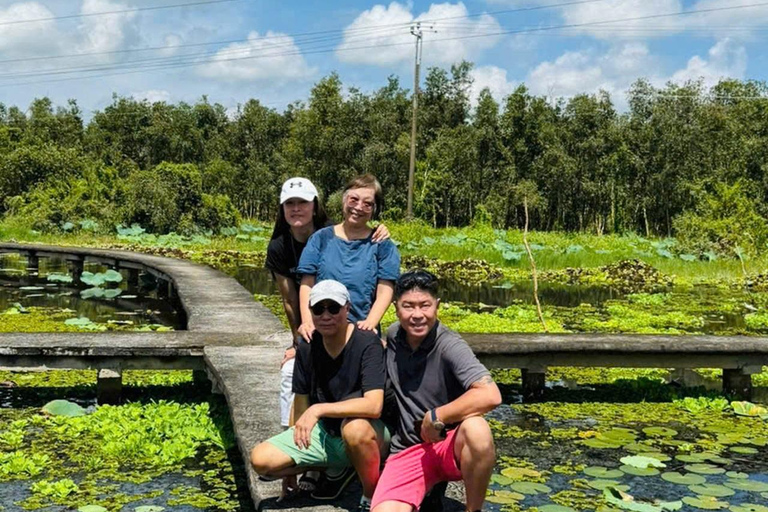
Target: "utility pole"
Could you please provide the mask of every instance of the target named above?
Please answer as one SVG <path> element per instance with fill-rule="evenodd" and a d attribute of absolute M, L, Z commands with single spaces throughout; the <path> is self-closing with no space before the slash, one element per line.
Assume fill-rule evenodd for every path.
<path fill-rule="evenodd" d="M 422 52 L 423 34 L 420 22 L 417 22 L 411 29 L 411 34 L 416 37 L 415 60 L 414 83 L 412 106 L 412 125 L 410 147 L 410 157 L 408 181 L 407 202 L 407 209 L 406 218 L 410 221 L 413 217 L 413 197 L 414 181 L 416 146 L 417 122 L 417 116 L 419 89 L 419 77 Z"/>

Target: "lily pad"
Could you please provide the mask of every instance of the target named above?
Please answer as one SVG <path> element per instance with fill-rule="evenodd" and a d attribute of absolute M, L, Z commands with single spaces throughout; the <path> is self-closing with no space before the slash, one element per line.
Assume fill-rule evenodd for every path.
<path fill-rule="evenodd" d="M 748 402 L 744 401 L 735 401 L 731 402 L 731 406 L 735 414 L 742 416 L 755 417 L 760 417 L 768 415 L 768 408 Z"/>
<path fill-rule="evenodd" d="M 623 476 L 623 472 L 617 469 L 610 469 L 605 467 L 599 466 L 591 466 L 593 467 L 588 467 L 583 470 L 584 473 L 589 476 L 600 479 L 605 479 L 618 478 Z"/>
<path fill-rule="evenodd" d="M 45 413 L 55 416 L 77 417 L 86 415 L 85 409 L 74 403 L 64 400 L 54 400 L 44 405 L 42 409 Z"/>
<path fill-rule="evenodd" d="M 707 454 L 697 453 L 692 453 L 690 454 L 680 454 L 675 456 L 676 460 L 687 463 L 700 463 L 708 460 Z"/>
<path fill-rule="evenodd" d="M 702 484 L 706 482 L 706 478 L 700 475 L 696 474 L 686 474 L 684 475 L 678 472 L 666 472 L 661 475 L 661 478 L 665 480 L 672 483 L 686 485 L 698 485 Z"/>
<path fill-rule="evenodd" d="M 500 474 L 515 481 L 519 481 L 525 478 L 537 478 L 541 477 L 541 473 L 537 471 L 528 468 L 512 467 L 508 467 L 501 470 Z"/>
<path fill-rule="evenodd" d="M 656 476 L 661 472 L 655 468 L 639 468 L 627 465 L 622 465 L 620 468 L 621 471 L 627 474 L 635 476 Z"/>
<path fill-rule="evenodd" d="M 703 484 L 699 485 L 692 485 L 688 487 L 692 492 L 699 495 L 717 497 L 726 497 L 731 496 L 736 493 L 733 489 L 724 486 L 715 484 Z"/>
<path fill-rule="evenodd" d="M 101 298 L 105 296 L 105 289 L 98 287 L 92 287 L 81 291 L 80 294 L 81 298 L 85 299 L 96 298 Z"/>
<path fill-rule="evenodd" d="M 522 494 L 513 492 L 505 490 L 496 490 L 492 496 L 486 496 L 485 500 L 492 503 L 513 505 L 524 499 L 526 497 Z"/>
<path fill-rule="evenodd" d="M 642 453 L 637 453 L 638 456 L 645 457 L 649 457 L 658 460 L 662 462 L 666 462 L 671 460 L 671 457 L 663 453 L 659 452 L 646 452 Z"/>
<path fill-rule="evenodd" d="M 540 512 L 576 512 L 576 510 L 570 507 L 553 504 L 546 505 L 539 507 L 537 507 Z M 759 511 L 754 511 L 757 512 Z"/>
<path fill-rule="evenodd" d="M 682 501 L 687 504 L 696 508 L 707 510 L 715 510 L 724 509 L 729 507 L 729 503 L 720 501 L 716 498 L 711 496 L 705 496 L 695 497 L 687 496 L 682 498 Z"/>
<path fill-rule="evenodd" d="M 553 490 L 548 486 L 540 483 L 530 482 L 514 482 L 510 487 L 515 491 L 527 495 L 535 495 L 541 493 L 549 493 Z"/>
<path fill-rule="evenodd" d="M 689 464 L 684 466 L 684 469 L 692 473 L 695 473 L 707 475 L 715 475 L 725 473 L 725 469 L 709 464 Z"/>
<path fill-rule="evenodd" d="M 65 274 L 53 273 L 47 275 L 46 279 L 50 282 L 72 283 L 73 279 L 71 275 Z"/>
<path fill-rule="evenodd" d="M 581 441 L 582 444 L 591 448 L 604 449 L 617 449 L 622 447 L 622 443 L 618 442 L 613 442 L 609 441 L 596 437 L 587 439 Z"/>
<path fill-rule="evenodd" d="M 621 462 L 626 465 L 632 466 L 637 468 L 644 469 L 650 467 L 663 468 L 667 465 L 655 458 L 641 456 L 635 455 L 637 456 L 627 456 L 620 459 Z"/>
<path fill-rule="evenodd" d="M 729 480 L 724 483 L 724 485 L 733 489 L 751 492 L 768 492 L 768 483 L 764 482 L 746 479 L 741 479 L 737 480 Z"/>
<path fill-rule="evenodd" d="M 123 277 L 121 273 L 112 269 L 108 269 L 104 274 L 104 282 L 119 283 L 123 281 Z"/>
<path fill-rule="evenodd" d="M 498 474 L 493 474 L 491 477 L 491 481 L 498 484 L 502 486 L 507 486 L 514 482 L 515 480 L 506 476 Z"/>
<path fill-rule="evenodd" d="M 742 472 L 732 471 L 728 471 L 725 476 L 731 479 L 747 479 L 749 478 L 749 474 Z"/>
<path fill-rule="evenodd" d="M 108 512 L 108 509 L 104 507 L 96 505 L 87 505 L 77 508 L 78 512 Z"/>
<path fill-rule="evenodd" d="M 758 450 L 754 448 L 745 446 L 738 445 L 740 446 L 733 446 L 729 448 L 730 451 L 735 453 L 744 454 L 754 454 L 758 453 Z"/>
<path fill-rule="evenodd" d="M 768 507 L 763 505 L 756 504 L 750 503 L 743 503 L 740 505 L 732 505 L 730 509 L 733 512 L 768 512 Z"/>
<path fill-rule="evenodd" d="M 648 427 L 643 429 L 643 432 L 647 435 L 651 437 L 668 437 L 670 438 L 675 436 L 679 433 L 676 430 L 664 427 Z"/>
<path fill-rule="evenodd" d="M 625 491 L 629 490 L 629 485 L 622 485 L 619 481 L 606 479 L 596 479 L 594 480 L 587 481 L 587 484 L 592 488 L 598 490 L 602 490 L 608 487 Z"/>

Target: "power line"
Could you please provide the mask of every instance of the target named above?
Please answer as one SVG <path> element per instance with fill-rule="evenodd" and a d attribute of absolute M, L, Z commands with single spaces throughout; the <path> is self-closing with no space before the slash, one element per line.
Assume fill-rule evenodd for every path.
<path fill-rule="evenodd" d="M 302 52 L 302 50 L 279 53 L 253 55 L 205 61 L 195 60 L 185 62 L 180 60 L 174 63 L 163 62 L 116 73 L 108 73 L 83 77 L 73 77 L 42 81 L 0 85 L 2 87 L 13 85 L 26 85 L 74 80 L 86 78 L 98 78 L 143 72 L 149 70 L 164 70 L 192 66 L 205 63 L 209 64 L 236 61 L 287 56 L 327 53 L 332 51 L 341 52 L 410 45 L 411 41 L 400 43 L 389 43 L 347 47 L 331 49 L 321 49 Z M 589 27 L 631 21 L 635 21 L 732 10 L 764 6 L 768 5 L 768 1 L 754 4 L 703 9 L 687 11 L 599 21 L 511 30 L 505 30 L 460 36 L 432 39 L 427 42 L 431 44 L 449 41 L 514 34 L 533 33 L 557 30 Z M 41 76 L 79 72 L 95 72 L 122 69 L 131 64 L 130 62 L 117 66 L 94 68 L 85 71 L 81 70 L 73 71 L 53 71 L 46 73 L 41 73 Z M 5 78 L 12 78 L 17 75 L 10 74 Z"/>
<path fill-rule="evenodd" d="M 192 2 L 171 5 L 146 7 L 89 13 L 69 15 L 30 19 L 8 21 L 0 22 L 0 26 L 14 25 L 47 21 L 51 21 L 108 15 L 122 14 L 145 11 L 152 11 L 170 9 L 182 7 L 188 7 L 232 2 L 241 0 L 208 0 L 204 1 Z"/>
<path fill-rule="evenodd" d="M 0 63 L 8 63 L 50 59 L 71 58 L 85 56 L 121 54 L 128 53 L 172 49 L 189 47 L 208 46 L 248 42 L 249 38 L 243 39 L 210 42 L 204 43 L 192 43 L 177 45 L 171 45 L 100 52 L 77 53 L 35 57 L 20 59 L 12 59 L 0 60 Z M 455 16 L 440 18 L 434 18 L 424 21 L 429 23 L 491 15 L 506 14 L 547 9 L 607 1 L 605 0 L 583 0 L 530 7 L 469 14 L 461 16 Z M 392 27 L 409 27 L 414 23 L 412 21 L 398 23 L 371 25 L 358 28 L 333 29 L 280 35 L 264 36 L 260 40 L 279 38 L 287 36 L 295 39 L 306 36 L 312 36 L 336 33 L 341 33 L 345 34 L 373 29 Z M 27 22 L 68 18 L 68 16 L 33 20 L 18 20 L 22 23 Z M 116 11 L 108 13 L 96 13 L 91 15 L 106 14 L 131 11 L 143 9 L 135 9 L 124 11 Z M 175 6 L 166 6 L 154 8 L 143 8 L 147 10 L 163 8 L 170 8 Z M 194 5 L 218 2 L 200 2 L 193 4 L 180 4 L 183 5 Z M 235 0 L 217 0 L 221 2 L 237 1 Z M 2 22 L 1 24 L 9 24 L 17 22 Z M 71 17 L 78 17 L 82 15 L 74 15 Z"/>

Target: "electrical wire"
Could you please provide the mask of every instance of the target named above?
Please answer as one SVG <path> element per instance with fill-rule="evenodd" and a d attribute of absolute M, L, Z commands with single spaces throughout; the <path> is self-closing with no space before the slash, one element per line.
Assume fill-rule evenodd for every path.
<path fill-rule="evenodd" d="M 153 70 L 163 70 L 204 64 L 209 64 L 245 60 L 325 53 L 355 51 L 376 48 L 394 47 L 413 44 L 409 41 L 401 43 L 389 43 L 347 47 L 342 46 L 334 49 L 319 49 L 302 52 L 302 50 L 268 54 L 250 55 L 244 57 L 218 58 L 212 61 L 202 62 L 198 59 L 184 61 L 180 60 L 170 63 L 166 61 L 116 73 L 109 73 L 84 77 L 73 77 L 33 82 L 24 82 L 12 84 L 0 84 L 1 88 L 11 85 L 25 85 L 121 75 L 136 73 Z M 768 1 L 747 5 L 719 7 L 671 13 L 649 15 L 643 16 L 581 23 L 508 30 L 434 39 L 430 39 L 425 42 L 431 45 L 440 42 L 515 34 L 533 33 L 567 29 L 573 29 L 597 26 L 632 21 L 656 19 L 705 13 L 718 12 L 764 6 L 768 5 Z M 42 72 L 38 76 L 49 76 L 78 72 L 95 72 L 122 69 L 114 67 L 91 68 L 86 71 L 80 70 L 65 70 Z M 135 62 L 131 61 L 127 63 L 120 64 L 123 68 Z M 13 78 L 18 75 L 8 74 L 4 78 Z"/>
<path fill-rule="evenodd" d="M 105 11 L 93 13 L 84 13 L 71 15 L 57 16 L 42 18 L 29 19 L 6 21 L 0 22 L 0 26 L 14 25 L 48 21 L 56 21 L 61 20 L 108 15 L 123 14 L 145 11 L 152 11 L 170 9 L 184 7 L 189 7 L 232 2 L 241 0 L 208 0 L 204 1 L 192 2 L 171 5 L 146 7 L 109 11 Z"/>

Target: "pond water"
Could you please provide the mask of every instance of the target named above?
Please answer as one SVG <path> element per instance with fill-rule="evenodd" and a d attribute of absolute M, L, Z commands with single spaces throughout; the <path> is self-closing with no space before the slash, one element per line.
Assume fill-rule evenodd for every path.
<path fill-rule="evenodd" d="M 138 507 L 152 505 L 173 512 L 212 511 L 252 512 L 253 508 L 247 489 L 242 459 L 236 446 L 225 400 L 191 383 L 191 372 L 126 372 L 126 404 L 118 407 L 95 407 L 95 372 L 75 371 L 53 371 L 33 375 L 2 372 L 1 380 L 30 384 L 0 388 L 0 505 L 4 511 L 38 510 L 55 511 L 74 510 L 85 505 L 101 505 L 112 511 L 133 511 Z M 43 405 L 53 399 L 66 399 L 85 408 L 86 415 L 77 417 L 53 416 L 42 412 Z M 161 386 L 146 385 L 150 382 L 165 383 Z"/>
<path fill-rule="evenodd" d="M 29 268 L 26 258 L 16 255 L 0 254 L 0 312 L 18 304 L 24 307 L 42 307 L 74 311 L 76 316 L 89 318 L 92 322 L 105 323 L 109 322 L 130 323 L 135 326 L 158 325 L 180 329 L 184 327 L 184 321 L 178 310 L 158 289 L 159 281 L 151 274 L 140 271 L 137 284 L 129 282 L 127 270 L 120 270 L 120 283 L 108 283 L 95 287 L 74 279 L 74 266 L 63 259 L 40 258 L 38 268 Z M 85 262 L 83 270 L 95 274 L 106 273 L 110 268 L 100 264 Z M 68 276 L 70 282 L 61 281 Z"/>
<path fill-rule="evenodd" d="M 713 409 L 695 415 L 683 409 L 679 403 L 608 404 L 604 403 L 546 403 L 524 406 L 502 406 L 489 415 L 494 429 L 500 462 L 495 468 L 489 501 L 508 510 L 518 510 L 536 506 L 541 512 L 567 512 L 571 510 L 634 510 L 638 512 L 658 512 L 664 508 L 658 502 L 682 502 L 668 507 L 692 512 L 703 509 L 729 509 L 735 512 L 765 512 L 768 501 L 768 428 L 764 420 L 736 416 L 732 412 Z M 612 503 L 603 495 L 605 487 L 612 487 L 626 493 Z M 646 508 L 631 508 L 642 504 Z"/>
<path fill-rule="evenodd" d="M 582 320 L 589 316 L 603 320 L 614 315 L 610 308 L 617 306 L 625 306 L 632 312 L 641 312 L 661 316 L 678 312 L 690 317 L 669 318 L 654 322 L 684 332 L 692 332 L 708 334 L 735 334 L 748 332 L 745 317 L 768 304 L 768 294 L 736 289 L 725 289 L 709 286 L 701 286 L 682 288 L 667 288 L 655 294 L 634 294 L 609 286 L 590 286 L 566 284 L 551 282 L 539 282 L 539 298 L 543 308 L 553 310 L 555 318 L 562 318 L 563 325 L 570 330 L 577 332 L 588 332 L 592 329 L 582 327 Z M 516 282 L 486 282 L 471 286 L 455 280 L 443 279 L 440 284 L 441 301 L 475 312 L 489 312 L 514 305 L 530 306 L 534 304 L 532 283 L 528 281 Z M 273 296 L 277 294 L 277 288 L 270 272 L 260 266 L 243 264 L 229 268 L 228 272 L 247 289 L 255 294 Z M 627 323 L 628 333 L 634 327 L 644 327 Z M 591 310 L 576 309 L 586 305 L 591 306 Z M 639 320 L 632 318 L 635 323 Z"/>

